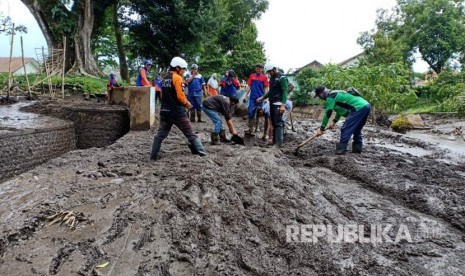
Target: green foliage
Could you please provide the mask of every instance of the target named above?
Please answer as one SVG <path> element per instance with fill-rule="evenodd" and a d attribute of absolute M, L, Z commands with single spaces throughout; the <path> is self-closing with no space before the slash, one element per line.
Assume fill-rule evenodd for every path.
<path fill-rule="evenodd" d="M 204 0 L 200 1 L 188 0 L 158 0 L 154 1 L 140 0 L 134 0 L 128 6 L 130 11 L 140 15 L 136 20 L 134 16 L 125 16 L 124 21 L 128 28 L 130 39 L 127 46 L 133 58 L 150 58 L 161 67 L 166 67 L 173 56 L 180 56 L 186 59 L 189 64 L 196 63 L 201 67 L 202 73 L 206 76 L 214 72 L 222 71 L 228 68 L 233 68 L 239 77 L 245 78 L 256 63 L 263 63 L 265 59 L 263 44 L 257 41 L 257 30 L 252 20 L 260 17 L 261 13 L 265 11 L 268 6 L 268 0 Z"/>
<path fill-rule="evenodd" d="M 404 116 L 399 116 L 393 121 L 391 125 L 391 129 L 396 132 L 402 133 L 406 133 L 406 131 L 412 128 L 411 124 L 408 121 Z"/>
<path fill-rule="evenodd" d="M 76 86 L 77 90 L 86 93 L 97 94 L 106 93 L 107 79 L 91 77 L 75 76 L 65 76 L 64 82 L 66 86 Z M 14 79 L 15 82 L 23 91 L 27 91 L 27 82 L 25 76 L 15 76 Z M 29 74 L 28 77 L 31 86 L 37 79 L 38 82 L 45 79 L 47 77 L 44 75 L 39 75 Z M 61 87 L 62 80 L 62 76 L 55 76 L 51 77 L 52 86 Z M 7 80 L 7 76 L 3 74 L 0 74 L 0 83 L 2 83 L 2 80 L 6 82 Z M 46 80 L 44 83 L 44 87 L 48 87 L 48 83 Z"/>
<path fill-rule="evenodd" d="M 298 106 L 313 104 L 318 104 L 319 101 L 309 96 L 309 93 L 313 91 L 316 85 L 316 81 L 320 76 L 320 72 L 316 71 L 311 68 L 305 68 L 296 76 L 296 80 L 298 84 L 300 89 L 298 91 L 294 91 L 292 95 L 292 99 L 295 105 Z"/>
<path fill-rule="evenodd" d="M 246 29 L 240 34 L 237 40 L 237 44 L 231 54 L 227 56 L 227 64 L 228 68 L 233 68 L 240 79 L 247 79 L 250 73 L 254 72 L 255 66 L 257 64 L 264 64 L 265 60 L 265 56 L 263 47 L 263 43 L 256 40 L 258 33 L 254 23 L 250 23 Z"/>
<path fill-rule="evenodd" d="M 5 34 L 10 36 L 13 31 L 13 23 L 15 22 L 12 22 L 11 17 L 7 16 L 3 16 L 1 12 L 0 14 L 0 34 Z M 22 33 L 27 33 L 27 28 L 23 25 L 15 25 L 14 29 L 15 33 L 15 34 Z"/>
<path fill-rule="evenodd" d="M 94 55 L 97 61 L 97 65 L 98 65 L 100 69 L 111 68 L 118 68 L 117 55 L 117 49 L 115 36 L 115 32 L 112 20 L 113 11 L 112 8 L 108 8 L 96 17 L 96 21 L 101 22 L 94 29 L 91 43 Z"/>
<path fill-rule="evenodd" d="M 461 50 L 465 41 L 465 33 L 463 1 L 435 0 L 399 0 L 398 4 L 402 20 L 402 24 L 399 28 L 400 38 L 407 42 L 413 52 L 416 48 L 422 55 L 422 59 L 426 61 L 433 70 L 437 73 L 441 72 L 446 66 L 449 59 L 457 52 Z"/>
<path fill-rule="evenodd" d="M 397 38 L 396 34 L 398 30 L 397 19 L 394 14 L 388 12 L 388 11 L 380 8 L 377 12 L 376 29 L 369 32 L 363 32 L 356 42 L 364 48 L 364 55 L 361 60 L 361 64 L 370 65 L 375 65 L 397 63 L 406 63 L 410 65 L 414 62 L 409 57 L 409 49 L 407 44 L 404 41 Z"/>
<path fill-rule="evenodd" d="M 363 96 L 367 100 L 372 104 L 378 112 L 387 113 L 398 112 L 405 109 L 416 102 L 417 96 L 411 88 L 409 79 L 410 73 L 409 69 L 405 65 L 399 64 L 393 64 L 389 65 L 364 66 L 344 68 L 334 65 L 330 65 L 323 67 L 321 71 L 316 74 L 310 71 L 304 71 L 297 76 L 298 83 L 305 88 L 302 90 L 312 91 L 317 85 L 324 85 L 330 89 L 336 90 L 340 89 L 344 90 L 350 87 L 355 87 Z M 311 76 L 306 78 L 304 74 Z M 313 89 L 308 88 L 313 87 Z"/>

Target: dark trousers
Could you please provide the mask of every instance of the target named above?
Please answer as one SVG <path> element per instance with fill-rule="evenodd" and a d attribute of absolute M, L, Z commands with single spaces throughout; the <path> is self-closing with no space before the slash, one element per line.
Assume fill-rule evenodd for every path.
<path fill-rule="evenodd" d="M 159 128 L 156 135 L 155 134 L 154 140 L 152 145 L 151 156 L 152 158 L 156 158 L 160 150 L 162 142 L 168 135 L 173 125 L 176 125 L 183 133 L 187 138 L 191 145 L 197 138 L 193 131 L 189 120 L 187 116 L 177 117 L 170 117 L 161 115 Z"/>
<path fill-rule="evenodd" d="M 270 103 L 270 117 L 273 128 L 273 143 L 279 145 L 277 146 L 281 146 L 283 142 L 283 129 L 284 123 L 282 119 L 283 115 L 280 111 L 280 105 L 274 105 Z"/>
<path fill-rule="evenodd" d="M 353 134 L 353 141 L 358 144 L 362 144 L 363 140 L 362 129 L 365 125 L 371 110 L 370 104 L 367 104 L 366 106 L 355 112 L 350 113 L 347 117 L 342 127 L 341 132 L 340 143 L 344 144 L 348 143 Z"/>

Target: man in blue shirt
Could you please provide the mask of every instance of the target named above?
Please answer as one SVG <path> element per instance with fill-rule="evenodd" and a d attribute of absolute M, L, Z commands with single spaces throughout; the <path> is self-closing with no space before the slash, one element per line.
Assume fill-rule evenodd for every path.
<path fill-rule="evenodd" d="M 202 108 L 202 99 L 203 95 L 207 95 L 206 87 L 206 83 L 202 75 L 198 73 L 198 64 L 192 64 L 191 69 L 191 74 L 186 76 L 186 81 L 188 84 L 188 94 L 187 96 L 188 100 L 193 106 L 190 111 L 190 121 L 195 123 L 195 113 L 197 113 L 198 122 L 205 122 L 201 120 Z"/>

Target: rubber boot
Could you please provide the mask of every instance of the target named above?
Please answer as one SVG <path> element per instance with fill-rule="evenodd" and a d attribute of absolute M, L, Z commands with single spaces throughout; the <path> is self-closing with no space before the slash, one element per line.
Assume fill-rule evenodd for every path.
<path fill-rule="evenodd" d="M 203 123 L 204 122 L 206 121 L 202 121 L 202 117 L 201 119 L 202 115 L 202 111 L 200 110 L 196 110 L 198 121 L 197 122 Z"/>
<path fill-rule="evenodd" d="M 214 132 L 211 132 L 211 145 L 217 145 L 218 143 L 218 134 Z"/>
<path fill-rule="evenodd" d="M 225 130 L 221 130 L 219 134 L 220 142 L 225 143 L 229 143 L 232 141 L 228 139 L 227 139 Z"/>
<path fill-rule="evenodd" d="M 361 143 L 353 143 L 352 146 L 352 152 L 354 153 L 361 154 L 362 152 L 362 148 L 363 144 Z"/>
<path fill-rule="evenodd" d="M 253 119 L 254 118 L 248 118 L 248 131 L 249 133 L 253 133 L 254 127 L 254 123 L 255 123 Z"/>
<path fill-rule="evenodd" d="M 198 138 L 196 138 L 192 143 L 193 148 L 194 148 L 199 156 L 205 156 L 206 154 L 206 152 L 202 144 L 200 139 Z"/>
<path fill-rule="evenodd" d="M 195 122 L 195 112 L 192 108 L 189 112 L 190 116 L 190 122 Z"/>
<path fill-rule="evenodd" d="M 346 154 L 347 148 L 347 143 L 337 143 L 336 146 L 336 155 L 342 155 Z"/>
<path fill-rule="evenodd" d="M 158 140 L 159 139 L 154 139 L 152 146 L 151 155 L 151 160 L 157 160 L 158 158 L 158 154 L 160 150 L 162 141 Z"/>
<path fill-rule="evenodd" d="M 274 145 L 278 146 L 276 147 L 281 147 L 283 143 L 283 128 L 281 127 L 277 127 L 273 129 L 273 139 Z"/>

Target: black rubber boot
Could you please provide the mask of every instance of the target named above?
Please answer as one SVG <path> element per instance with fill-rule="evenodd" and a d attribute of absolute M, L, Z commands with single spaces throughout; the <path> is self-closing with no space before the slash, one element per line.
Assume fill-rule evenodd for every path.
<path fill-rule="evenodd" d="M 217 145 L 218 143 L 218 134 L 214 132 L 211 132 L 211 145 Z"/>
<path fill-rule="evenodd" d="M 337 143 L 336 146 L 336 155 L 342 155 L 346 154 L 347 148 L 347 143 Z"/>
<path fill-rule="evenodd" d="M 196 121 L 202 123 L 206 121 L 202 121 L 202 111 L 200 110 L 196 110 L 198 120 Z"/>
<path fill-rule="evenodd" d="M 152 145 L 151 156 L 150 160 L 157 160 L 158 158 L 158 154 L 160 150 L 162 141 L 155 139 L 154 140 Z"/>
<path fill-rule="evenodd" d="M 192 145 L 196 152 L 199 156 L 205 156 L 206 154 L 206 152 L 202 144 L 200 139 L 198 138 L 196 138 L 192 143 Z"/>
<path fill-rule="evenodd" d="M 229 143 L 232 141 L 228 139 L 227 139 L 226 135 L 225 130 L 221 130 L 219 134 L 220 142 L 225 143 Z"/>
<path fill-rule="evenodd" d="M 195 122 L 195 112 L 192 108 L 189 112 L 190 116 L 190 122 Z"/>
<path fill-rule="evenodd" d="M 352 152 L 354 153 L 361 154 L 362 152 L 362 148 L 363 144 L 361 143 L 353 143 L 352 146 Z"/>

